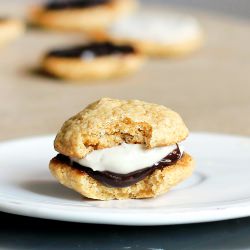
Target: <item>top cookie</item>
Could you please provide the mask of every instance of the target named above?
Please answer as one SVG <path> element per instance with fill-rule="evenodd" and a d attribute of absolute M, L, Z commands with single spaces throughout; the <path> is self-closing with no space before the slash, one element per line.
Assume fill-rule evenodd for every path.
<path fill-rule="evenodd" d="M 56 150 L 61 153 L 70 157 L 83 158 L 93 150 L 116 146 L 123 142 L 130 143 L 144 144 L 148 148 L 171 145 L 184 140 L 188 135 L 188 130 L 180 116 L 175 112 L 161 105 L 154 104 L 136 100 L 123 100 L 103 98 L 86 107 L 86 108 L 65 122 L 56 137 L 54 144 Z"/>

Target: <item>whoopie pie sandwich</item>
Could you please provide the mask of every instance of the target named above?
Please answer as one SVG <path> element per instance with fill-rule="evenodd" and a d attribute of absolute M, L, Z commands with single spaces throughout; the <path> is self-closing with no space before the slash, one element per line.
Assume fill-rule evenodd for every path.
<path fill-rule="evenodd" d="M 49 165 L 51 173 L 62 184 L 86 197 L 99 200 L 148 198 L 157 196 L 167 192 L 171 188 L 191 175 L 194 168 L 194 162 L 191 156 L 185 152 L 181 143 L 188 135 L 188 130 L 180 116 L 175 112 L 163 106 L 136 100 L 122 100 L 104 98 L 91 104 L 83 110 L 65 122 L 55 138 L 54 145 L 55 149 L 59 154 L 51 160 Z"/>

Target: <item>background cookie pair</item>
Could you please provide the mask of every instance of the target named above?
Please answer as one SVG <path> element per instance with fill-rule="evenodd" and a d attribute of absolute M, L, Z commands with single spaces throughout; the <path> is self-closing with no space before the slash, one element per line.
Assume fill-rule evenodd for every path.
<path fill-rule="evenodd" d="M 64 79 L 77 80 L 103 79 L 125 75 L 134 72 L 143 64 L 144 58 L 134 47 L 128 44 L 123 44 L 111 43 L 106 40 L 98 43 L 93 42 L 69 48 L 55 50 L 48 53 L 43 57 L 42 64 L 43 70 L 51 75 Z M 115 20 L 127 15 L 135 9 L 137 4 L 136 0 L 86 0 L 78 1 L 72 0 L 67 2 L 59 1 L 52 1 L 44 5 L 33 8 L 30 15 L 30 19 L 32 23 L 46 28 L 67 31 L 74 31 L 89 33 L 106 30 Z"/>
<path fill-rule="evenodd" d="M 84 31 L 88 33 L 92 39 L 103 40 L 107 40 L 122 43 L 128 43 L 132 45 L 143 54 L 154 56 L 179 56 L 193 51 L 201 45 L 202 33 L 198 22 L 193 18 L 189 16 L 174 14 L 164 15 L 160 13 L 138 11 L 134 12 L 136 4 L 136 0 L 110 0 L 78 1 L 72 0 L 67 2 L 50 2 L 43 6 L 36 7 L 31 11 L 30 18 L 33 23 L 48 28 L 75 31 Z"/>
<path fill-rule="evenodd" d="M 52 1 L 42 6 L 38 6 L 31 11 L 30 19 L 34 24 L 53 29 L 57 29 L 67 31 L 76 31 L 85 32 L 93 42 L 73 48 L 62 50 L 58 53 L 49 52 L 44 57 L 42 61 L 42 66 L 43 70 L 52 75 L 62 79 L 79 80 L 103 79 L 125 75 L 134 72 L 140 68 L 143 63 L 146 56 L 168 57 L 184 55 L 195 50 L 201 45 L 202 37 L 202 33 L 198 22 L 193 18 L 188 16 L 175 14 L 170 14 L 166 16 L 159 13 L 140 11 L 134 11 L 137 4 L 136 0 L 84 0 L 78 1 L 72 0 L 70 1 Z M 95 50 L 96 44 L 106 50 L 107 44 L 116 48 L 125 46 L 130 47 L 130 53 L 104 53 L 97 55 Z M 79 52 L 77 56 L 69 56 L 69 51 L 75 50 Z"/>

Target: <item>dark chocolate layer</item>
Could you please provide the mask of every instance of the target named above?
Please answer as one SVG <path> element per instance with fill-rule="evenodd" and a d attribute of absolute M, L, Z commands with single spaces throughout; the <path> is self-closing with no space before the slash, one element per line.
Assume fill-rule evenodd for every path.
<path fill-rule="evenodd" d="M 104 42 L 100 43 L 95 42 L 95 43 L 88 44 L 86 45 L 73 47 L 71 48 L 58 50 L 54 50 L 48 53 L 48 56 L 62 57 L 65 58 L 89 58 L 101 56 L 111 55 L 122 54 L 126 54 L 135 53 L 135 52 L 134 48 L 128 45 L 116 45 L 112 43 L 108 42 Z"/>
<path fill-rule="evenodd" d="M 99 5 L 105 4 L 111 1 L 109 0 L 56 0 L 48 2 L 45 6 L 45 8 L 49 10 L 58 10 L 67 9 L 86 8 L 93 7 Z"/>
<path fill-rule="evenodd" d="M 77 169 L 80 171 L 85 172 L 90 176 L 104 185 L 110 187 L 127 187 L 132 185 L 142 180 L 153 173 L 156 169 L 162 169 L 171 165 L 175 164 L 181 157 L 182 156 L 179 148 L 177 144 L 177 148 L 170 153 L 161 160 L 152 166 L 141 169 L 127 174 L 122 174 L 114 173 L 107 171 L 99 172 L 101 171 L 95 171 L 88 167 L 82 166 L 76 162 L 72 162 L 69 157 L 65 156 L 61 154 L 58 154 L 56 158 L 60 161 L 68 164 L 72 167 Z"/>

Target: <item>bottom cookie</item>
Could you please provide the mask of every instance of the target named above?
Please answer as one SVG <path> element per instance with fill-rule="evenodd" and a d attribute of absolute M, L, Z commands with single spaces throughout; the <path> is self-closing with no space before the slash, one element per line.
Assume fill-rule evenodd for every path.
<path fill-rule="evenodd" d="M 128 199 L 149 198 L 157 196 L 162 194 L 166 192 L 171 188 L 191 175 L 193 171 L 194 167 L 194 162 L 191 156 L 185 153 L 184 154 L 181 159 L 177 161 L 175 165 L 168 166 L 162 169 L 158 169 L 144 179 L 128 187 L 120 188 L 107 187 L 102 184 L 91 177 L 85 172 L 72 167 L 68 164 L 60 160 L 56 157 L 51 160 L 49 167 L 51 172 L 56 179 L 63 185 L 76 191 L 82 195 L 89 198 L 101 200 L 124 199 Z"/>

